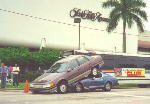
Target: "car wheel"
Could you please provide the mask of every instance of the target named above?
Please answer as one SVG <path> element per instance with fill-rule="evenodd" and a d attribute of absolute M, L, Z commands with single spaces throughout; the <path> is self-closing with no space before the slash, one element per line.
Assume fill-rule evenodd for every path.
<path fill-rule="evenodd" d="M 98 71 L 96 67 L 94 67 L 91 71 L 91 75 L 94 76 L 96 76 L 98 73 Z"/>
<path fill-rule="evenodd" d="M 57 88 L 57 92 L 62 94 L 67 93 L 68 87 L 67 88 L 67 83 L 63 81 L 64 82 L 61 82 L 59 83 Z"/>
<path fill-rule="evenodd" d="M 110 82 L 107 82 L 104 86 L 103 90 L 106 91 L 111 91 L 111 88 L 112 86 Z"/>
<path fill-rule="evenodd" d="M 75 91 L 78 92 L 82 92 L 83 90 L 83 85 L 81 83 L 77 83 L 75 87 Z"/>

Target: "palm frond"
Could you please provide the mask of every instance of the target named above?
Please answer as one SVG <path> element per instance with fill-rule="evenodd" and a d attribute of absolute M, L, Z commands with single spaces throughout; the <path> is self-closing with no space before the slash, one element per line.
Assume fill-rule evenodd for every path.
<path fill-rule="evenodd" d="M 147 16 L 146 12 L 142 10 L 139 8 L 133 8 L 135 9 L 131 9 L 130 11 L 135 14 L 136 14 L 146 21 L 148 20 L 147 17 Z"/>
<path fill-rule="evenodd" d="M 131 15 L 133 20 L 136 22 L 138 30 L 141 32 L 144 32 L 143 23 L 142 24 L 142 19 L 140 18 L 136 15 L 132 13 L 129 14 Z"/>
<path fill-rule="evenodd" d="M 120 5 L 118 1 L 116 0 L 108 0 L 102 4 L 102 6 L 103 8 L 116 7 Z"/>
<path fill-rule="evenodd" d="M 121 11 L 121 7 L 119 6 L 120 7 L 113 8 L 111 12 L 110 13 L 109 18 L 112 18 L 116 15 L 121 13 L 120 9 Z"/>
<path fill-rule="evenodd" d="M 121 14 L 118 14 L 114 16 L 115 17 L 110 18 L 107 28 L 107 31 L 110 32 L 114 30 L 117 26 L 121 16 Z"/>
<path fill-rule="evenodd" d="M 142 1 L 144 0 L 129 0 L 131 5 L 131 7 L 139 8 L 144 7 L 146 7 L 146 3 L 144 2 Z"/>
<path fill-rule="evenodd" d="M 146 7 L 146 2 L 145 4 L 142 0 L 120 0 L 123 2 L 124 1 L 125 3 L 128 8 L 128 9 L 135 8 L 139 8 Z"/>
<path fill-rule="evenodd" d="M 134 23 L 131 15 L 129 14 L 131 13 L 127 13 L 126 19 L 127 25 L 128 23 L 128 28 L 131 28 Z"/>
<path fill-rule="evenodd" d="M 138 24 L 137 25 L 138 30 L 141 32 L 143 32 L 144 31 L 143 26 L 142 20 L 148 21 L 147 20 L 147 15 L 145 11 L 141 9 L 145 7 L 146 7 L 146 3 L 142 0 L 106 0 L 108 1 L 104 2 L 102 6 L 105 8 L 112 8 L 112 11 L 110 12 L 109 19 L 110 19 L 107 27 L 107 31 L 110 32 L 114 30 L 118 24 L 118 20 L 119 21 L 121 17 L 123 21 L 127 22 L 128 27 L 131 28 L 134 23 Z"/>

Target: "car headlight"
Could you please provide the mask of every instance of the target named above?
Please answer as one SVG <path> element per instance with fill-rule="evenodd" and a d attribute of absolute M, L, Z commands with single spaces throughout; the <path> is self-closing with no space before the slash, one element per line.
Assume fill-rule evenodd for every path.
<path fill-rule="evenodd" d="M 49 84 L 45 84 L 44 86 L 43 84 L 43 88 L 50 87 L 50 85 Z"/>
<path fill-rule="evenodd" d="M 51 82 L 48 84 L 43 85 L 43 88 L 49 87 L 53 87 L 55 85 L 54 82 Z"/>

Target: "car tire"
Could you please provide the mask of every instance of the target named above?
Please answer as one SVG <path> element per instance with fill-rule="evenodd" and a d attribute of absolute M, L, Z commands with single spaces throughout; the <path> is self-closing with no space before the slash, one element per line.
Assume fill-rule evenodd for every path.
<path fill-rule="evenodd" d="M 57 88 L 57 92 L 61 94 L 63 94 L 67 93 L 68 89 L 67 83 L 65 81 L 61 81 L 63 82 L 58 83 Z"/>
<path fill-rule="evenodd" d="M 112 85 L 110 82 L 107 82 L 104 86 L 103 90 L 106 91 L 111 91 Z"/>
<path fill-rule="evenodd" d="M 92 67 L 91 74 L 93 76 L 97 76 L 98 74 L 98 70 L 95 66 L 93 69 Z"/>
<path fill-rule="evenodd" d="M 75 91 L 79 93 L 79 92 L 83 92 L 84 89 L 82 84 L 81 83 L 77 83 L 75 87 Z"/>

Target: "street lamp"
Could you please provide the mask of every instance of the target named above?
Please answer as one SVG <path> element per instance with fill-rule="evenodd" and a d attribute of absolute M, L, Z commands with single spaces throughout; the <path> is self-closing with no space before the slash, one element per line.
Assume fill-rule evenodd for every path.
<path fill-rule="evenodd" d="M 46 38 L 45 37 L 41 39 L 40 51 L 41 50 L 44 48 L 45 48 L 46 40 Z"/>
<path fill-rule="evenodd" d="M 80 51 L 80 26 L 81 18 L 74 18 L 74 23 L 79 23 L 79 47 L 78 47 Z"/>

